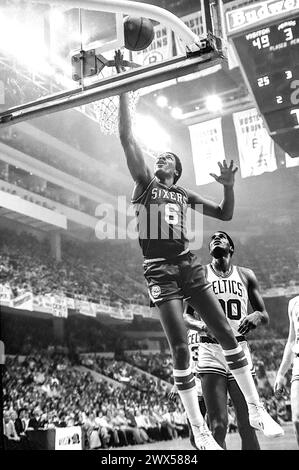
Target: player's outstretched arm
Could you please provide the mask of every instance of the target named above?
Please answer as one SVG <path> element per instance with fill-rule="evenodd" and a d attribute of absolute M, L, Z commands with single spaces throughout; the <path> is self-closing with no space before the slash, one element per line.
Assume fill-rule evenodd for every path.
<path fill-rule="evenodd" d="M 269 323 L 269 316 L 266 310 L 264 302 L 262 297 L 260 291 L 257 279 L 254 273 L 251 269 L 245 268 L 239 268 L 242 275 L 245 279 L 247 283 L 247 287 L 249 300 L 252 307 L 254 311 L 250 314 L 245 317 L 241 322 L 239 326 L 238 331 L 242 335 L 247 333 L 261 324 L 265 325 Z"/>
<path fill-rule="evenodd" d="M 145 161 L 143 151 L 133 135 L 132 124 L 132 119 L 129 107 L 129 99 L 128 94 L 125 93 L 120 95 L 118 122 L 118 126 L 121 143 L 125 153 L 129 170 L 135 182 L 147 185 L 152 178 L 152 174 Z M 118 73 L 125 71 L 125 70 L 122 64 L 123 57 L 119 49 L 115 54 L 115 66 Z"/>
<path fill-rule="evenodd" d="M 152 178 L 151 172 L 145 161 L 143 152 L 133 134 L 132 128 L 131 115 L 129 110 L 128 97 L 127 93 L 120 96 L 119 115 L 119 134 L 122 146 L 124 150 L 129 170 L 135 182 L 147 185 Z"/>
<path fill-rule="evenodd" d="M 291 366 L 293 359 L 293 347 L 295 343 L 295 336 L 296 338 L 294 326 L 292 318 L 291 302 L 290 300 L 288 309 L 289 323 L 289 332 L 282 359 L 280 366 L 278 370 L 274 385 L 274 392 L 279 396 L 283 392 L 285 384 L 285 376 Z"/>
<path fill-rule="evenodd" d="M 198 194 L 192 191 L 188 190 L 188 202 L 194 210 L 203 211 L 203 214 L 215 218 L 226 221 L 231 220 L 233 216 L 235 199 L 234 198 L 234 186 L 235 174 L 239 168 L 235 167 L 232 159 L 228 167 L 225 160 L 222 165 L 219 161 L 218 165 L 220 169 L 220 175 L 212 174 L 216 181 L 223 185 L 224 191 L 224 196 L 222 201 L 218 204 L 202 197 Z"/>

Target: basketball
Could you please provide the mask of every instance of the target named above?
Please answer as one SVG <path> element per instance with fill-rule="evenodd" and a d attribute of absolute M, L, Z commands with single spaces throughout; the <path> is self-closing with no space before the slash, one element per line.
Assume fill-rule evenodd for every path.
<path fill-rule="evenodd" d="M 136 17 L 127 16 L 124 21 L 124 29 L 125 47 L 132 51 L 137 51 L 146 49 L 151 43 L 154 37 L 154 30 L 152 22 L 148 18 Z"/>

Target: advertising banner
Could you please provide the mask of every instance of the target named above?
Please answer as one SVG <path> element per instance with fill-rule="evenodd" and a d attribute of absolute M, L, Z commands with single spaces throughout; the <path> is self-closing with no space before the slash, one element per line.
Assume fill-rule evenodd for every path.
<path fill-rule="evenodd" d="M 82 450 L 82 434 L 81 427 L 77 426 L 70 426 L 72 427 L 60 428 L 56 428 L 55 439 L 55 450 Z"/>
<path fill-rule="evenodd" d="M 225 158 L 225 153 L 224 148 L 221 122 L 221 118 L 217 118 L 209 121 L 199 123 L 189 126 L 193 160 L 196 182 L 197 185 L 204 185 L 215 181 L 210 174 L 211 173 L 219 174 L 219 170 L 218 161 L 222 162 Z"/>
<path fill-rule="evenodd" d="M 274 148 L 274 142 L 270 137 L 264 125 L 262 118 L 256 109 L 252 108 L 244 111 L 238 112 L 233 114 L 233 117 L 238 145 L 241 175 L 244 179 L 246 177 L 259 175 L 265 172 L 272 172 L 277 169 L 277 165 Z"/>

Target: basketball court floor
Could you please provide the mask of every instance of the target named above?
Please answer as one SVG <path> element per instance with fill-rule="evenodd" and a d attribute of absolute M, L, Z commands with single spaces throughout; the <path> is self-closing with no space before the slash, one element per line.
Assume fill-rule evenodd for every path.
<path fill-rule="evenodd" d="M 297 444 L 292 423 L 288 423 L 282 427 L 285 429 L 285 435 L 281 437 L 273 439 L 266 438 L 261 432 L 257 433 L 261 449 L 262 450 L 278 450 L 282 451 L 289 450 L 299 450 Z M 174 439 L 176 440 L 152 443 L 144 445 L 137 445 L 119 448 L 114 450 L 128 450 L 132 451 L 137 450 L 151 451 L 160 450 L 194 450 L 189 441 L 189 439 Z M 227 435 L 227 450 L 240 450 L 241 444 L 240 438 L 238 433 L 232 433 Z"/>

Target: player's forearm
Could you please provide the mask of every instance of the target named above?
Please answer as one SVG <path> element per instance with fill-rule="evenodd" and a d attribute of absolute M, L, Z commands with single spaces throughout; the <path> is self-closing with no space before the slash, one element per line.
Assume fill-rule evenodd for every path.
<path fill-rule="evenodd" d="M 201 333 L 206 332 L 207 330 L 207 328 L 205 324 L 201 321 L 196 320 L 187 314 L 184 314 L 184 320 L 187 327 L 187 328 L 196 330 L 197 331 Z"/>
<path fill-rule="evenodd" d="M 227 221 L 232 219 L 234 211 L 235 198 L 234 197 L 234 191 L 233 186 L 224 186 L 224 196 L 219 206 L 220 210 L 221 220 L 223 220 Z"/>
<path fill-rule="evenodd" d="M 190 323 L 186 323 L 187 328 L 192 329 L 196 331 L 197 331 L 202 334 L 202 333 L 206 333 L 207 332 L 207 328 L 206 327 L 202 325 L 198 325 L 191 322 Z"/>
<path fill-rule="evenodd" d="M 131 115 L 129 109 L 129 103 L 128 94 L 124 93 L 120 95 L 119 100 L 119 122 L 118 120 L 119 132 L 120 138 L 122 143 L 129 140 L 133 138 L 132 129 L 132 124 Z"/>
<path fill-rule="evenodd" d="M 281 364 L 278 370 L 277 375 L 285 376 L 291 366 L 293 357 L 293 353 L 292 349 L 293 343 L 290 343 L 288 341 L 285 347 Z"/>

